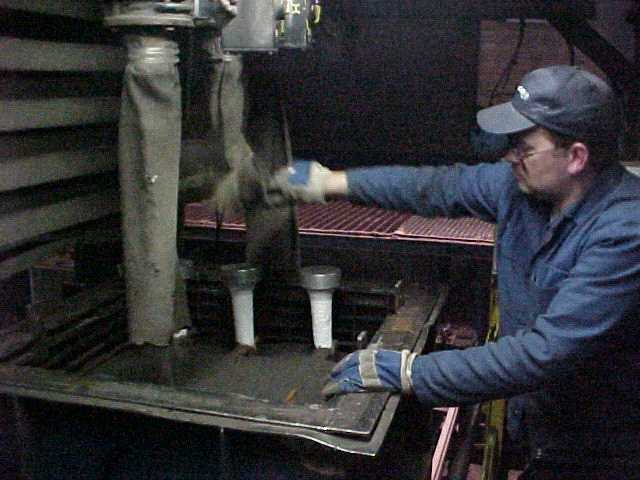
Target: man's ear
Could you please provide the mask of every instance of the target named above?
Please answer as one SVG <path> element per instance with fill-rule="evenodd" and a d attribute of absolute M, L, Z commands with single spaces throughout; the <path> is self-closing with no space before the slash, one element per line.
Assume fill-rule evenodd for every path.
<path fill-rule="evenodd" d="M 569 161 L 567 167 L 569 175 L 576 175 L 582 172 L 587 168 L 589 160 L 589 152 L 588 148 L 584 143 L 578 142 L 574 142 L 568 149 Z"/>

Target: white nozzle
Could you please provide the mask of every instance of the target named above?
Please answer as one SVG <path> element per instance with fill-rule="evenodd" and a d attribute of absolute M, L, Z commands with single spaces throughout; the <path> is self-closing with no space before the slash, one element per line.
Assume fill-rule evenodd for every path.
<path fill-rule="evenodd" d="M 314 345 L 317 348 L 331 348 L 333 343 L 332 334 L 332 296 L 335 288 L 339 285 L 341 274 L 340 269 L 336 267 L 326 266 L 312 266 L 301 269 L 301 285 L 306 288 L 310 299 Z"/>
<path fill-rule="evenodd" d="M 255 347 L 254 323 L 253 300 L 253 289 L 231 289 L 232 305 L 233 309 L 235 337 L 238 344 L 248 346 Z"/>
<path fill-rule="evenodd" d="M 333 290 L 308 290 L 311 306 L 312 324 L 314 343 L 315 348 L 332 348 L 332 300 Z"/>
<path fill-rule="evenodd" d="M 231 295 L 234 319 L 234 326 L 236 342 L 241 345 L 255 347 L 254 321 L 253 302 L 253 290 L 260 277 L 260 271 L 257 267 L 246 264 L 228 264 L 220 267 L 220 275 L 229 290 Z"/>

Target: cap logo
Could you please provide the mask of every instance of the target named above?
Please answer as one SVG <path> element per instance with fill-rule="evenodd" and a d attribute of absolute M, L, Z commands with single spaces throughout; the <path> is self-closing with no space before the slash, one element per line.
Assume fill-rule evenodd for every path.
<path fill-rule="evenodd" d="M 518 91 L 520 97 L 523 101 L 527 101 L 530 97 L 530 95 L 526 88 L 520 85 L 517 88 L 517 93 Z"/>

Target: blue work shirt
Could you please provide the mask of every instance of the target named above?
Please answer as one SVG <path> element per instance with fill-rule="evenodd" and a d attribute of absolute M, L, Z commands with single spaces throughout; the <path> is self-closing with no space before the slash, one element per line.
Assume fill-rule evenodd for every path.
<path fill-rule="evenodd" d="M 509 424 L 512 435 L 526 433 L 529 446 L 537 456 L 558 461 L 577 462 L 592 461 L 613 455 L 632 456 L 640 451 L 640 180 L 618 164 L 604 169 L 582 199 L 552 218 L 550 206 L 521 192 L 508 163 L 460 165 L 445 167 L 375 167 L 347 170 L 350 199 L 394 209 L 405 210 L 426 216 L 473 216 L 496 223 L 496 253 L 501 330 L 497 342 L 467 349 L 436 352 L 418 357 L 412 369 L 413 388 L 419 400 L 435 406 L 469 404 L 496 398 L 509 398 Z"/>

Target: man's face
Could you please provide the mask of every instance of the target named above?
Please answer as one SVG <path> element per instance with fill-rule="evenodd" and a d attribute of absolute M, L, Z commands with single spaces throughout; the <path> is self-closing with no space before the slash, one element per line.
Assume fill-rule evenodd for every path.
<path fill-rule="evenodd" d="M 556 146 L 549 132 L 542 128 L 536 128 L 511 136 L 511 148 L 505 158 L 511 164 L 513 173 L 522 192 L 552 203 L 558 203 L 562 197 L 569 175 L 567 171 L 567 153 L 565 149 Z"/>

